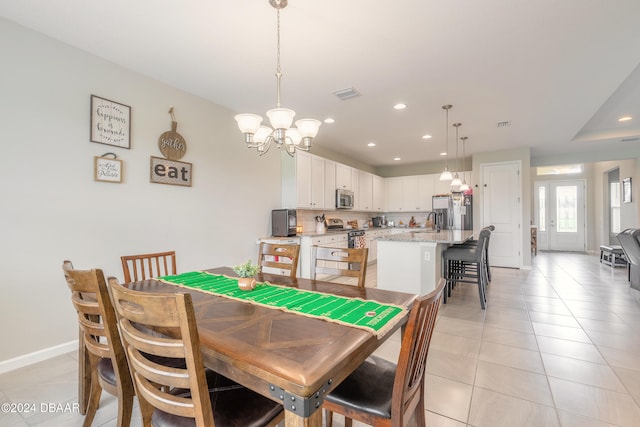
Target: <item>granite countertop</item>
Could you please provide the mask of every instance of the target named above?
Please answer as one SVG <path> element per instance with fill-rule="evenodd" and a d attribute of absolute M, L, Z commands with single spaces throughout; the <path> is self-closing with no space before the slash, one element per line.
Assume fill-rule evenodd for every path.
<path fill-rule="evenodd" d="M 462 243 L 471 238 L 474 234 L 473 230 L 445 230 L 438 232 L 433 231 L 429 229 L 420 229 L 417 231 L 411 231 L 403 233 L 389 235 L 376 238 L 377 241 L 413 242 L 434 243 L 453 244 Z"/>

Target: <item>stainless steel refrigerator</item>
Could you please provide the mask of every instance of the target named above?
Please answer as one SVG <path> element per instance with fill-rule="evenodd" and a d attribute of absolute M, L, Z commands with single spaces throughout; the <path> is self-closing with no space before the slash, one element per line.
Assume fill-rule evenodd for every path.
<path fill-rule="evenodd" d="M 472 195 L 459 192 L 452 192 L 452 228 L 456 230 L 473 230 L 473 214 Z"/>

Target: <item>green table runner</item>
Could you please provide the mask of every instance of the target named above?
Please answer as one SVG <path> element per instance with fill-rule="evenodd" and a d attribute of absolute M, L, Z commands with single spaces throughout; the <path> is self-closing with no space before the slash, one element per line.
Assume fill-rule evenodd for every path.
<path fill-rule="evenodd" d="M 238 286 L 238 279 L 222 275 L 218 275 L 200 271 L 195 271 L 177 275 L 160 277 L 157 279 L 173 284 L 205 292 L 216 295 L 291 312 L 295 312 L 306 316 L 315 317 L 364 329 L 379 335 L 395 324 L 392 320 L 399 316 L 404 316 L 407 311 L 405 307 L 389 304 L 383 304 L 375 301 L 344 297 L 283 286 L 274 285 L 267 282 L 258 282 L 255 289 L 251 291 L 243 291 Z"/>

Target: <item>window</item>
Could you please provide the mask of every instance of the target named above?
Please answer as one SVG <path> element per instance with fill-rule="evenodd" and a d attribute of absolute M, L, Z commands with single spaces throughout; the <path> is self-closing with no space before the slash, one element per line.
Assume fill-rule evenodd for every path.
<path fill-rule="evenodd" d="M 546 187 L 541 185 L 538 189 L 538 228 L 540 232 L 546 232 Z"/>
<path fill-rule="evenodd" d="M 583 164 L 576 164 L 574 165 L 566 165 L 550 166 L 538 167 L 536 168 L 538 176 L 551 175 L 577 174 L 583 173 Z"/>
<path fill-rule="evenodd" d="M 557 224 L 557 233 L 577 233 L 577 187 L 575 186 L 560 186 L 556 187 L 556 202 Z"/>
<path fill-rule="evenodd" d="M 621 191 L 620 182 L 610 182 L 610 228 L 611 233 L 618 233 L 621 231 L 620 226 L 620 208 L 621 196 L 620 189 Z"/>

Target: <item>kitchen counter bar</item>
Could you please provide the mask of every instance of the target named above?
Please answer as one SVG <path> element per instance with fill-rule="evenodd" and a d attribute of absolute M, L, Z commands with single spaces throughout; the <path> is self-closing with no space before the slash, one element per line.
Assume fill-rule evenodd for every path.
<path fill-rule="evenodd" d="M 413 231 L 376 238 L 378 255 L 377 268 L 377 288 L 424 295 L 434 290 L 437 283 L 443 275 L 442 252 L 452 244 L 462 243 L 474 236 L 473 230 L 447 230 L 436 232 L 426 229 Z"/>
<path fill-rule="evenodd" d="M 432 231 L 428 229 L 418 229 L 414 231 L 410 231 L 398 234 L 394 234 L 376 238 L 377 241 L 413 242 L 439 243 L 444 244 L 455 244 L 462 243 L 472 237 L 474 233 L 473 230 L 443 230 L 439 232 Z"/>

